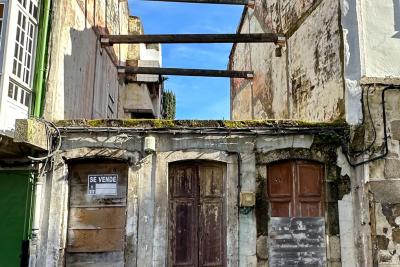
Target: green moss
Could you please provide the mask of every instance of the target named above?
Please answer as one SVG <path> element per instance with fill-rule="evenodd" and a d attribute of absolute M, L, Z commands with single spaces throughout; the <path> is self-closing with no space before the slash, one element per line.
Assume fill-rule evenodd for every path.
<path fill-rule="evenodd" d="M 288 120 L 251 120 L 241 121 L 219 120 L 173 120 L 151 119 L 126 119 L 122 120 L 112 119 L 99 119 L 97 120 L 69 120 L 59 121 L 55 124 L 60 127 L 115 127 L 138 128 L 181 128 L 185 127 L 196 128 L 220 128 L 229 129 L 252 128 L 291 127 L 304 127 L 315 128 L 338 127 L 348 127 L 343 121 L 325 122 L 312 122 Z"/>

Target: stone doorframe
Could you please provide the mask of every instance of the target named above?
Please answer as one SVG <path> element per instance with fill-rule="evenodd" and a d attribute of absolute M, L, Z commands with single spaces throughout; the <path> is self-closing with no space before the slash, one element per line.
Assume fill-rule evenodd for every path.
<path fill-rule="evenodd" d="M 326 207 L 325 214 L 325 219 L 327 242 L 327 262 L 332 264 L 341 260 L 340 253 L 341 243 L 338 237 L 337 229 L 332 225 L 336 224 L 332 220 L 331 212 L 333 203 L 339 201 L 340 199 L 333 200 L 330 191 L 332 190 L 330 185 L 335 183 L 339 180 L 344 179 L 341 175 L 348 175 L 345 173 L 346 166 L 341 160 L 341 155 L 339 151 L 334 149 L 331 150 L 327 149 L 320 150 L 315 148 L 285 148 L 283 149 L 274 150 L 264 153 L 257 153 L 257 168 L 259 177 L 265 181 L 267 180 L 266 173 L 268 164 L 285 160 L 302 160 L 318 162 L 324 165 L 324 180 L 325 202 Z M 339 213 L 337 207 L 335 209 L 335 218 L 336 216 L 339 224 Z M 257 229 L 263 229 L 269 227 L 257 225 Z M 266 190 L 258 188 L 258 192 Z M 342 169 L 340 174 L 337 169 Z M 265 252 L 260 252 L 261 254 L 265 254 Z M 352 191 L 350 187 L 348 191 Z"/>
<path fill-rule="evenodd" d="M 225 201 L 227 234 L 226 245 L 227 266 L 239 266 L 239 221 L 237 204 L 238 186 L 238 165 L 237 156 L 233 153 L 206 149 L 194 150 L 160 152 L 146 156 L 139 167 L 133 170 L 136 179 L 130 180 L 128 186 L 128 207 L 128 218 L 133 218 L 134 223 L 127 227 L 127 233 L 130 229 L 134 230 L 130 234 L 132 238 L 128 238 L 128 243 L 133 244 L 131 254 L 127 254 L 127 266 L 167 266 L 168 252 L 168 207 L 169 191 L 168 193 L 169 164 L 175 162 L 192 160 L 195 161 L 212 161 L 226 164 L 226 179 L 225 183 L 226 189 Z M 253 170 L 255 165 L 254 157 L 246 164 L 252 164 Z M 255 235 L 247 237 L 254 242 Z M 135 199 L 131 201 L 129 195 L 133 195 Z M 254 223 L 254 235 L 255 233 L 255 221 Z"/>

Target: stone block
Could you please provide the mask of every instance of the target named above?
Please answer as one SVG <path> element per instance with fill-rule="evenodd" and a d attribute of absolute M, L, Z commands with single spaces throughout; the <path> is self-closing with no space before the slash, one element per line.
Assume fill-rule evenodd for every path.
<path fill-rule="evenodd" d="M 266 260 L 268 259 L 268 236 L 259 236 L 257 239 L 257 256 L 259 259 Z"/>
<path fill-rule="evenodd" d="M 14 137 L 14 143 L 24 143 L 32 146 L 40 150 L 47 150 L 48 148 L 47 140 L 46 127 L 44 123 L 38 120 L 32 119 L 17 119 L 16 122 Z"/>
<path fill-rule="evenodd" d="M 330 236 L 329 239 L 330 258 L 333 259 L 337 260 L 338 258 L 340 261 L 341 255 L 341 251 L 340 253 L 341 248 L 340 243 L 340 238 L 336 236 Z"/>
<path fill-rule="evenodd" d="M 269 267 L 268 262 L 269 261 L 262 260 L 258 260 L 257 263 L 257 267 Z"/>
<path fill-rule="evenodd" d="M 386 159 L 385 162 L 385 167 L 384 171 L 385 177 L 386 179 L 395 178 L 400 178 L 400 160 L 396 159 Z"/>
<path fill-rule="evenodd" d="M 396 140 L 400 140 L 400 120 L 396 120 L 391 122 L 391 130 L 392 138 Z"/>
<path fill-rule="evenodd" d="M 374 195 L 376 201 L 382 203 L 400 203 L 400 181 L 393 181 L 387 180 L 389 181 L 371 181 L 370 184 L 370 189 L 371 191 Z"/>

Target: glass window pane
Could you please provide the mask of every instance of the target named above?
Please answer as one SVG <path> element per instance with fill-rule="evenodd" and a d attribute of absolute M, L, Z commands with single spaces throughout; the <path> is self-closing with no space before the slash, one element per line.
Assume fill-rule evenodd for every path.
<path fill-rule="evenodd" d="M 24 102 L 25 106 L 29 107 L 31 94 L 29 92 L 25 92 L 25 104 Z"/>
<path fill-rule="evenodd" d="M 12 98 L 13 97 L 14 87 L 13 89 L 13 85 L 10 81 L 9 86 L 8 93 L 8 97 Z"/>
<path fill-rule="evenodd" d="M 19 88 L 18 86 L 14 85 L 14 94 L 13 98 L 16 102 L 17 101 Z"/>

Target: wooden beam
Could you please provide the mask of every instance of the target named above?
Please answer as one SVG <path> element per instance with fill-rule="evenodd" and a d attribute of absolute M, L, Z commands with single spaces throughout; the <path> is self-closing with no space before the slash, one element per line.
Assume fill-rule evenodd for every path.
<path fill-rule="evenodd" d="M 237 5 L 252 5 L 254 2 L 254 0 L 147 0 L 145 1 L 162 2 L 172 2 L 189 3 L 208 4 L 218 4 Z"/>
<path fill-rule="evenodd" d="M 110 46 L 114 44 L 123 44 L 156 43 L 273 43 L 283 45 L 285 44 L 285 37 L 274 33 L 256 33 L 252 34 L 175 34 L 153 35 L 105 35 L 101 37 L 101 44 L 104 46 Z"/>
<path fill-rule="evenodd" d="M 199 69 L 194 69 L 172 68 L 164 68 L 142 67 L 118 67 L 118 72 L 121 74 L 140 74 L 159 75 L 163 75 L 186 76 L 192 76 L 215 77 L 220 77 L 239 78 L 243 78 L 250 79 L 254 77 L 254 73 L 251 71 L 239 71 L 221 70 Z"/>

